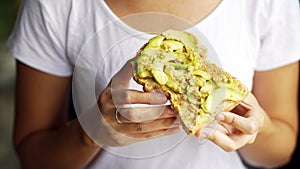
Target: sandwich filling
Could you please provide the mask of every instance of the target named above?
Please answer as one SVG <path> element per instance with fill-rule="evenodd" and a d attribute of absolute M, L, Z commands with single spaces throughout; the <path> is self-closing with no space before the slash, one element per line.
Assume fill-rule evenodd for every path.
<path fill-rule="evenodd" d="M 143 46 L 138 53 L 136 58 L 133 63 L 135 68 L 134 79 L 139 83 L 144 85 L 144 91 L 150 91 L 154 89 L 161 89 L 167 96 L 170 100 L 172 108 L 175 109 L 176 113 L 188 135 L 193 135 L 199 130 L 212 122 L 216 113 L 223 111 L 229 111 L 245 98 L 248 93 L 248 89 L 238 80 L 212 63 L 205 59 L 207 51 L 205 47 L 200 45 L 196 37 L 190 33 L 172 30 L 168 30 L 160 35 L 151 38 L 148 43 Z"/>

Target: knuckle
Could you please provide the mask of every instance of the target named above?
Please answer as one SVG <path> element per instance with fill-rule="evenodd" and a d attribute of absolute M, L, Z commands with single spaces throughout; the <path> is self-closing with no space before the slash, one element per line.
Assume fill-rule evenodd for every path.
<path fill-rule="evenodd" d="M 248 134 L 252 134 L 256 133 L 259 127 L 257 126 L 260 126 L 258 122 L 256 120 L 252 119 L 251 120 L 248 124 L 247 126 Z"/>
<path fill-rule="evenodd" d="M 230 124 L 233 125 L 237 123 L 237 121 L 236 117 L 233 116 Z"/>
<path fill-rule="evenodd" d="M 138 132 L 142 132 L 143 130 L 143 128 L 141 124 L 140 123 L 136 123 L 135 126 L 135 130 Z"/>
<path fill-rule="evenodd" d="M 234 116 L 230 115 L 229 114 L 226 118 L 227 124 L 232 125 L 234 125 L 236 122 L 236 118 Z"/>
<path fill-rule="evenodd" d="M 134 121 L 135 117 L 134 114 L 135 113 L 131 111 L 133 110 L 128 110 L 130 109 L 126 110 L 125 110 L 123 114 L 122 114 L 124 117 L 130 121 Z"/>
<path fill-rule="evenodd" d="M 172 125 L 174 121 L 173 119 L 169 118 L 165 119 L 163 119 L 163 125 L 164 127 L 168 127 Z"/>
<path fill-rule="evenodd" d="M 256 138 L 257 135 L 254 135 L 254 137 L 253 135 L 247 144 L 253 144 L 255 142 Z"/>
<path fill-rule="evenodd" d="M 129 120 L 133 122 L 141 122 L 142 120 L 142 116 L 140 112 L 139 114 L 139 111 L 132 109 L 128 111 Z"/>
<path fill-rule="evenodd" d="M 254 134 L 255 133 L 257 129 L 256 124 L 252 123 L 249 123 L 248 126 L 248 133 L 250 134 Z"/>
<path fill-rule="evenodd" d="M 248 144 L 253 144 L 255 140 L 256 139 L 253 139 L 249 141 Z"/>
<path fill-rule="evenodd" d="M 132 95 L 132 91 L 128 90 L 130 91 L 124 92 L 123 91 L 123 95 L 122 99 L 124 99 L 123 102 L 128 103 L 132 103 L 132 98 L 131 97 Z"/>
<path fill-rule="evenodd" d="M 264 125 L 265 120 L 263 116 L 262 117 L 259 121 L 258 124 L 259 122 L 259 128 L 262 128 Z"/>
<path fill-rule="evenodd" d="M 108 99 L 111 98 L 111 94 L 110 90 L 106 90 L 105 88 L 105 92 L 104 90 L 100 95 L 98 100 L 98 104 L 99 104 L 101 108 L 102 106 L 102 104 L 107 102 Z"/>

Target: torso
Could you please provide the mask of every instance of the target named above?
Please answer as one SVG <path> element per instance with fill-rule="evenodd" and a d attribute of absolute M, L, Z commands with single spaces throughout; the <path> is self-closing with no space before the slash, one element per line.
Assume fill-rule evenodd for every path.
<path fill-rule="evenodd" d="M 46 25 L 52 36 L 52 40 L 66 49 L 67 58 L 62 58 L 75 69 L 70 70 L 74 78 L 73 85 L 77 106 L 82 113 L 91 112 L 95 115 L 88 123 L 82 123 L 83 128 L 96 140 L 98 136 L 93 134 L 95 124 L 99 124 L 100 114 L 99 109 L 91 110 L 91 106 L 97 97 L 108 84 L 111 78 L 123 65 L 129 59 L 135 56 L 137 50 L 149 39 L 149 35 L 145 35 L 138 31 L 134 31 L 124 24 L 119 19 L 133 14 L 146 12 L 167 13 L 183 18 L 192 24 L 197 31 L 203 33 L 215 48 L 224 69 L 238 78 L 244 83 L 251 87 L 254 67 L 256 63 L 256 57 L 259 50 L 259 40 L 257 30 L 255 26 L 259 25 L 255 16 L 258 12 L 259 4 L 265 1 L 231 0 L 224 1 L 216 0 L 189 0 L 187 4 L 182 0 L 169 1 L 165 0 L 130 0 L 124 1 L 109 0 L 105 2 L 101 0 L 75 0 L 71 1 L 45 0 L 40 2 L 43 9 Z M 182 140 L 187 136 L 183 132 L 179 135 L 174 135 L 143 142 L 126 147 L 111 147 L 104 149 L 91 163 L 90 168 L 130 168 L 134 169 L 143 168 L 151 169 L 156 168 L 185 168 L 189 169 L 202 168 L 244 169 L 237 152 L 226 153 L 212 143 L 199 144 L 197 138 L 191 137 Z M 154 21 L 159 21 L 161 17 L 152 17 L 141 21 L 137 26 L 147 24 L 154 25 Z M 36 57 L 36 64 L 39 65 L 50 58 L 43 55 Z M 172 22 L 165 22 L 167 28 L 174 28 L 169 26 Z M 51 61 L 57 62 L 59 55 Z M 57 66 L 51 69 L 55 70 L 61 68 Z M 35 10 L 32 6 L 29 10 Z M 69 7 L 69 11 L 64 8 Z M 250 11 L 246 9 L 256 9 Z M 40 58 L 44 56 L 44 61 Z M 214 157 L 213 162 L 210 158 Z"/>

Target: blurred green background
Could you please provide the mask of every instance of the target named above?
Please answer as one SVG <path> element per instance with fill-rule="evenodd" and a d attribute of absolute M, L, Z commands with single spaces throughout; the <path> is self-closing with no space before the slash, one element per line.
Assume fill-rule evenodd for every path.
<path fill-rule="evenodd" d="M 0 0 L 0 169 L 16 169 L 20 168 L 18 160 L 13 150 L 12 141 L 12 124 L 14 115 L 13 113 L 14 109 L 13 105 L 14 93 L 15 67 L 15 63 L 13 58 L 6 48 L 6 42 L 12 30 L 15 19 L 17 14 L 17 10 L 18 4 L 17 0 Z"/>

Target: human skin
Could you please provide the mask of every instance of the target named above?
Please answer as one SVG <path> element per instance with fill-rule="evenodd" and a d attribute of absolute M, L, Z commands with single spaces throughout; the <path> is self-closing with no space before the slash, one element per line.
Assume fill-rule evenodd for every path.
<path fill-rule="evenodd" d="M 269 168 L 277 167 L 287 163 L 289 161 L 297 143 L 298 123 L 298 95 L 297 97 L 299 82 L 299 62 L 298 62 L 269 71 L 261 72 L 256 72 L 254 78 L 253 92 L 257 99 L 265 117 L 265 122 L 264 126 L 259 133 L 254 143 L 246 146 L 239 150 L 242 157 L 251 164 L 257 166 L 263 166 Z"/>
<path fill-rule="evenodd" d="M 89 163 L 101 148 L 97 145 L 89 138 L 81 127 L 78 119 L 68 122 L 67 119 L 67 109 L 69 92 L 71 81 L 71 77 L 59 77 L 41 72 L 19 62 L 17 62 L 16 105 L 16 113 L 14 131 L 14 142 L 16 150 L 21 160 L 22 167 L 31 169 L 38 168 L 82 168 Z M 298 76 L 299 67 L 297 62 L 283 67 L 268 71 L 255 72 L 254 79 L 254 83 L 252 93 L 239 107 L 234 113 L 226 112 L 219 116 L 219 124 L 218 132 L 208 138 L 222 148 L 227 151 L 239 150 L 241 157 L 252 165 L 270 168 L 282 165 L 288 162 L 295 147 L 298 128 L 297 115 L 297 100 Z M 169 2 L 164 0 L 159 1 L 160 8 L 154 8 L 155 1 L 138 1 L 132 0 L 127 2 L 131 10 L 121 10 L 126 9 L 121 2 L 117 4 L 119 6 L 112 6 L 117 1 L 108 1 L 112 9 L 119 9 L 118 15 L 123 16 L 136 12 L 144 12 L 153 10 L 175 14 L 195 23 L 203 19 L 215 8 L 219 1 L 191 1 L 191 5 L 183 5 L 181 1 L 178 1 L 179 11 L 174 5 L 171 9 Z M 114 125 L 114 129 L 120 129 L 113 117 L 114 109 L 113 104 L 107 104 L 109 99 L 109 93 L 105 97 L 104 93 L 109 91 L 110 86 L 108 86 L 99 98 L 100 109 L 103 110 L 110 124 Z M 185 10 L 197 5 L 193 3 L 201 3 L 202 7 L 207 7 L 208 11 L 203 13 L 197 17 L 186 11 L 192 12 L 194 10 Z M 168 125 L 162 125 L 155 130 L 153 135 L 147 134 L 148 138 L 159 136 L 166 132 L 159 132 L 161 129 L 174 128 L 173 123 L 167 123 Z M 173 113 L 164 112 L 162 118 L 161 125 L 166 119 L 175 121 Z M 129 132 L 122 129 L 122 133 L 129 134 L 134 137 L 140 136 L 147 136 L 141 133 L 133 135 Z M 141 98 L 139 92 L 131 92 L 131 98 Z M 133 143 L 126 140 L 117 142 L 118 145 Z M 146 138 L 142 138 L 134 141 L 142 141 Z"/>

